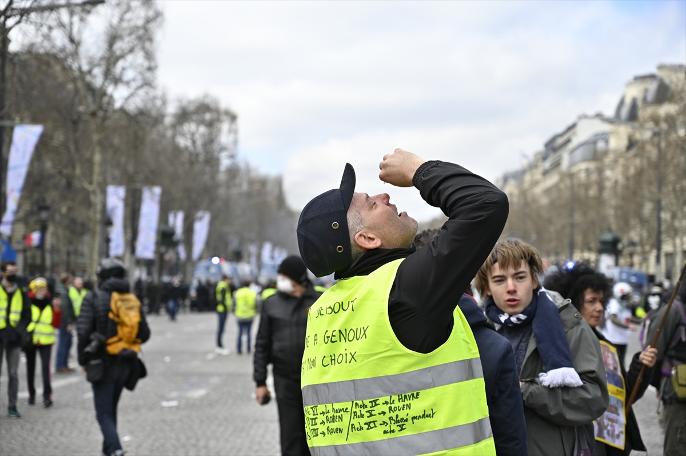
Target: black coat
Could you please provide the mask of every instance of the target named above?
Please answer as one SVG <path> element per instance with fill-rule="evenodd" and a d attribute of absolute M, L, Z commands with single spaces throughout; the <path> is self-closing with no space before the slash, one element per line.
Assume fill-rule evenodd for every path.
<path fill-rule="evenodd" d="M 122 293 L 131 291 L 128 283 L 125 279 L 110 278 L 100 285 L 99 289 L 89 292 L 83 301 L 77 323 L 77 351 L 78 363 L 83 366 L 87 361 L 84 350 L 91 341 L 91 335 L 97 331 L 107 339 L 116 335 L 117 331 L 116 323 L 108 317 L 112 292 L 118 292 Z M 146 342 L 150 336 L 150 329 L 141 306 L 141 318 L 137 336 L 142 342 Z M 106 363 L 111 362 L 110 357 L 105 357 Z"/>
<path fill-rule="evenodd" d="M 297 298 L 281 292 L 276 293 L 265 300 L 262 306 L 258 331 L 255 344 L 253 378 L 257 386 L 265 385 L 267 374 L 267 364 L 273 364 L 273 375 L 287 377 L 299 382 L 301 374 L 301 365 L 304 349 L 308 309 L 317 300 L 321 294 L 315 291 L 312 287 L 308 287 L 303 297 Z"/>

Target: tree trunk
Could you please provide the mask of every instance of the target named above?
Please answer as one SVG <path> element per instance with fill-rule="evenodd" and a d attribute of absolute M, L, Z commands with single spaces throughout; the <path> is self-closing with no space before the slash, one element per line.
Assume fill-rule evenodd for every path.
<path fill-rule="evenodd" d="M 102 237 L 101 231 L 102 227 L 103 204 L 102 177 L 102 154 L 100 146 L 100 134 L 98 122 L 94 120 L 93 131 L 93 163 L 92 175 L 93 191 L 91 194 L 91 210 L 92 232 L 93 234 L 91 252 L 88 270 L 88 275 L 92 278 L 94 278 L 100 258 L 100 253 Z"/>

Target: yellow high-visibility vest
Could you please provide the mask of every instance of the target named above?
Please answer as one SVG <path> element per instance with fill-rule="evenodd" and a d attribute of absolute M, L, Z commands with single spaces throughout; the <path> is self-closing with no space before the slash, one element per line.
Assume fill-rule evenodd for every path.
<path fill-rule="evenodd" d="M 9 325 L 12 327 L 16 327 L 20 320 L 23 307 L 23 294 L 19 288 L 17 288 L 12 297 L 11 302 L 8 306 L 8 295 L 4 288 L 0 286 L 0 329 L 4 329 L 6 326 L 6 321 L 9 320 Z M 9 318 L 7 318 L 8 307 L 9 307 Z"/>
<path fill-rule="evenodd" d="M 256 313 L 256 292 L 247 287 L 239 288 L 235 293 L 235 316 L 239 319 L 250 319 L 255 317 Z"/>
<path fill-rule="evenodd" d="M 277 290 L 278 289 L 272 288 L 266 288 L 261 292 L 260 297 L 262 301 L 266 300 L 266 299 L 275 294 L 276 294 Z"/>
<path fill-rule="evenodd" d="M 74 316 L 77 317 L 79 316 L 81 307 L 83 300 L 87 294 L 88 291 L 85 289 L 78 289 L 74 287 L 70 287 L 68 293 L 70 299 L 72 303 L 74 311 Z"/>
<path fill-rule="evenodd" d="M 220 313 L 229 312 L 232 310 L 232 301 L 230 289 L 228 281 L 222 280 L 217 283 L 215 291 L 216 305 L 216 311 Z"/>
<path fill-rule="evenodd" d="M 42 310 L 36 305 L 31 305 L 32 317 L 32 321 L 27 327 L 28 331 L 33 333 L 33 345 L 51 345 L 55 343 L 55 336 L 56 332 L 54 327 L 52 326 L 53 314 L 52 306 L 46 305 Z"/>
<path fill-rule="evenodd" d="M 309 309 L 301 381 L 308 445 L 313 455 L 423 455 L 495 456 L 496 452 L 491 430 L 484 382 L 478 348 L 468 322 L 457 305 L 453 315 L 453 328 L 447 341 L 431 353 L 425 354 L 410 350 L 399 342 L 391 326 L 388 314 L 388 298 L 398 268 L 403 259 L 385 264 L 369 275 L 340 280 L 322 295 Z"/>

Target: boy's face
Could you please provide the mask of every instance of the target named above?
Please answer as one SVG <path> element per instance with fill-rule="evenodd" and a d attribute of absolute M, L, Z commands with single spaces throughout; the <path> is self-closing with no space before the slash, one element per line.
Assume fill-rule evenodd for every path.
<path fill-rule="evenodd" d="M 533 291 L 538 285 L 538 280 L 533 278 L 528 264 L 522 261 L 518 267 L 512 267 L 505 270 L 501 270 L 499 263 L 494 263 L 488 276 L 488 289 L 487 294 L 492 296 L 497 307 L 504 312 L 510 315 L 515 315 L 520 313 L 531 303 L 533 295 Z"/>

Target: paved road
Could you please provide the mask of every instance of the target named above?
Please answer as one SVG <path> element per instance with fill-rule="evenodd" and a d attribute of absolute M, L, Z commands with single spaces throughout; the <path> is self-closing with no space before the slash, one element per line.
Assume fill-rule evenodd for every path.
<path fill-rule="evenodd" d="M 275 455 L 279 453 L 277 416 L 274 402 L 260 408 L 253 399 L 252 358 L 246 355 L 216 356 L 213 351 L 216 322 L 215 314 L 180 314 L 178 322 L 172 323 L 163 317 L 153 316 L 149 318 L 153 336 L 144 347 L 144 358 L 150 376 L 140 382 L 135 392 L 124 392 L 119 409 L 119 435 L 128 454 L 135 456 L 158 455 Z M 4 369 L 0 389 L 0 455 L 97 455 L 101 447 L 101 435 L 95 419 L 91 389 L 81 374 L 53 375 L 54 405 L 51 409 L 27 405 L 25 363 L 21 363 L 19 409 L 23 416 L 20 420 L 6 418 L 6 371 Z M 224 337 L 235 348 L 236 321 L 231 317 Z"/>
<path fill-rule="evenodd" d="M 144 346 L 144 358 L 149 371 L 149 378 L 142 380 L 134 393 L 125 391 L 120 404 L 119 428 L 124 447 L 132 456 L 165 455 L 273 455 L 279 454 L 277 417 L 274 402 L 264 407 L 257 406 L 252 397 L 253 390 L 251 357 L 244 355 L 217 356 L 212 350 L 216 323 L 214 314 L 181 314 L 178 322 L 172 323 L 163 317 L 153 316 L 149 317 L 153 335 L 151 341 Z M 55 406 L 46 410 L 39 405 L 28 407 L 24 365 L 23 361 L 20 373 L 20 391 L 19 408 L 24 417 L 20 420 L 8 419 L 4 413 L 6 405 L 6 367 L 0 385 L 0 451 L 0 455 L 99 455 L 101 436 L 95 420 L 90 387 L 81 374 L 55 375 L 53 381 Z M 651 456 L 662 456 L 662 433 L 657 422 L 655 393 L 651 387 L 636 406 L 643 437 Z M 235 319 L 231 318 L 224 340 L 233 348 L 236 331 Z M 637 342 L 633 340 L 628 351 L 631 355 L 637 348 Z"/>

